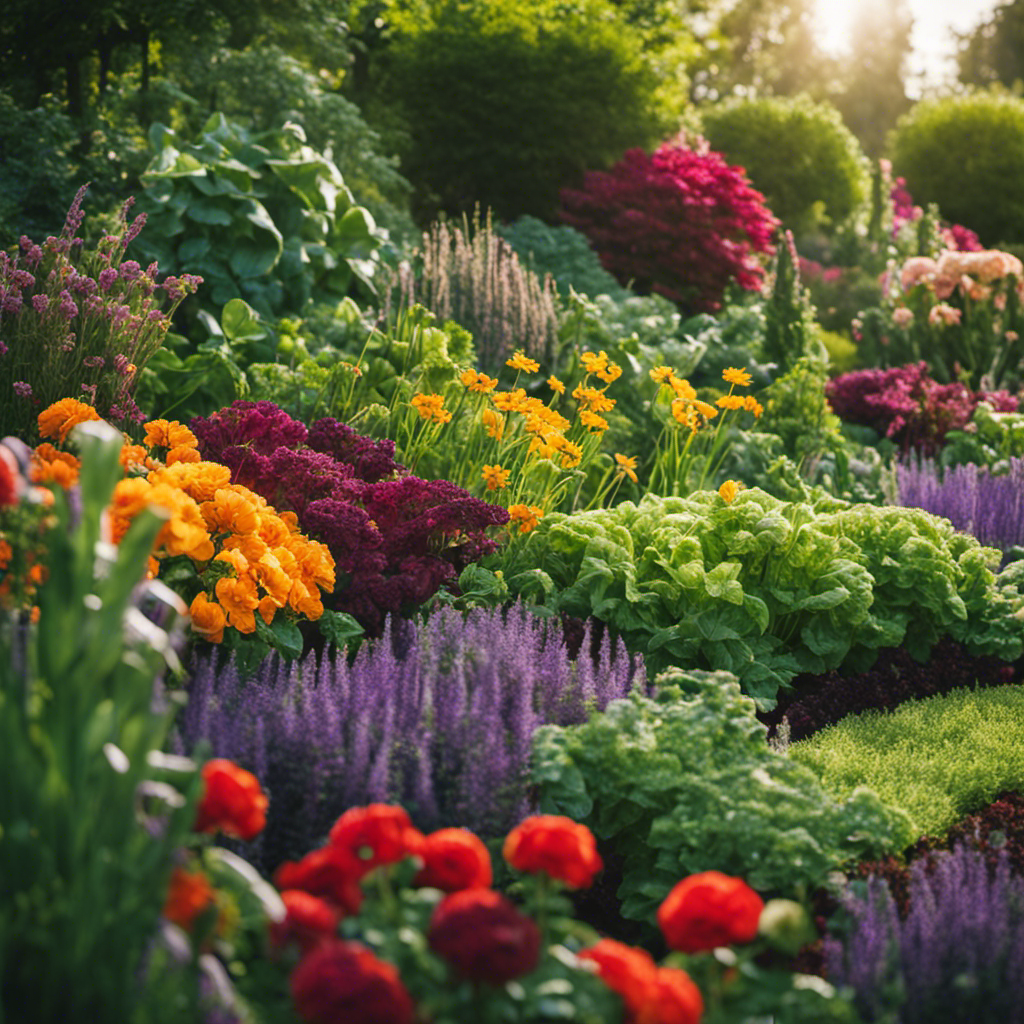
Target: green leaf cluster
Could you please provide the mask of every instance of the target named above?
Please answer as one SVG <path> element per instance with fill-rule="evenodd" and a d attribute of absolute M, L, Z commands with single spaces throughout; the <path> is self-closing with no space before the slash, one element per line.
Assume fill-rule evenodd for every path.
<path fill-rule="evenodd" d="M 1014 587 L 1001 586 L 989 565 L 998 563 L 998 553 L 955 531 L 949 522 L 915 508 L 863 506 L 825 497 L 813 504 L 782 501 L 754 487 L 727 503 L 715 492 L 702 491 L 685 498 L 647 495 L 639 502 L 574 514 L 548 514 L 503 567 L 510 581 L 523 567 L 542 566 L 555 583 L 554 610 L 583 617 L 593 615 L 612 626 L 633 650 L 643 653 L 651 673 L 670 666 L 728 670 L 738 677 L 744 690 L 766 709 L 774 706 L 777 692 L 800 673 L 819 674 L 833 668 L 867 669 L 880 648 L 904 644 L 921 660 L 945 633 L 966 643 L 972 653 L 991 653 L 1014 661 L 1024 645 L 1016 615 L 1022 603 Z"/>
<path fill-rule="evenodd" d="M 888 803 L 904 809 L 913 820 L 917 834 L 942 835 L 961 818 L 984 807 L 1002 792 L 1024 789 L 1024 686 L 1008 686 L 982 690 L 962 690 L 921 700 L 908 701 L 891 712 L 870 712 L 847 718 L 788 748 L 793 760 L 813 770 L 827 791 L 840 800 L 860 786 L 870 786 Z"/>
<path fill-rule="evenodd" d="M 47 539 L 47 580 L 39 594 L 39 624 L 32 628 L 9 619 L 0 623 L 0 878 L 0 1006 L 15 1020 L 86 1022 L 110 1021 L 159 1022 L 195 1019 L 194 997 L 183 991 L 159 994 L 144 982 L 142 970 L 147 949 L 156 932 L 175 852 L 191 831 L 201 780 L 193 762 L 162 757 L 174 708 L 154 709 L 154 682 L 174 658 L 168 635 L 132 604 L 152 543 L 164 521 L 154 512 L 143 512 L 116 549 L 102 542 L 101 522 L 120 471 L 120 435 L 104 423 L 82 426 L 81 514 L 74 517 L 62 491 L 55 492 L 55 522 Z M 184 613 L 180 601 L 161 599 Z"/>
<path fill-rule="evenodd" d="M 713 869 L 740 876 L 762 893 L 793 894 L 822 883 L 829 871 L 856 857 L 901 849 L 913 838 L 907 816 L 885 807 L 874 793 L 859 788 L 840 803 L 827 795 L 812 771 L 769 749 L 752 700 L 742 695 L 736 679 L 730 673 L 673 670 L 659 676 L 657 700 L 636 694 L 611 704 L 584 724 L 567 728 L 544 726 L 534 736 L 534 774 L 542 811 L 565 814 L 585 824 L 624 861 L 624 879 L 619 892 L 625 917 L 652 922 L 657 907 L 675 883 L 688 874 Z"/>

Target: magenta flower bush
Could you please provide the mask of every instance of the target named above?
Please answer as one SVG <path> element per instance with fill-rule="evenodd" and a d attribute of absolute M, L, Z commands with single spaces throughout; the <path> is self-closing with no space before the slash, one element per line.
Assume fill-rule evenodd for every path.
<path fill-rule="evenodd" d="M 560 217 L 589 237 L 605 268 L 623 283 L 631 282 L 636 291 L 654 291 L 676 302 L 690 312 L 715 312 L 721 308 L 724 290 L 733 281 L 746 290 L 758 290 L 765 274 L 759 255 L 772 252 L 772 238 L 779 224 L 739 167 L 730 167 L 721 154 L 710 151 L 703 139 L 692 147 L 679 138 L 663 144 L 652 156 L 633 148 L 609 171 L 588 171 L 581 189 L 562 189 Z"/>
<path fill-rule="evenodd" d="M 496 542 L 485 531 L 509 521 L 506 509 L 477 498 L 449 481 L 415 478 L 394 460 L 394 442 L 367 438 L 332 418 L 319 420 L 308 429 L 271 402 L 239 402 L 190 424 L 203 457 L 231 467 L 233 480 L 264 496 L 277 510 L 295 512 L 302 532 L 327 544 L 336 563 L 337 581 L 333 595 L 324 595 L 325 607 L 354 616 L 370 636 L 380 635 L 387 614 L 405 614 L 430 599 L 442 586 L 453 585 L 462 569 L 496 550 Z"/>
<path fill-rule="evenodd" d="M 987 401 L 998 411 L 1012 412 L 1017 409 L 1017 399 L 1005 391 L 989 392 L 973 392 L 961 383 L 940 384 L 929 376 L 926 363 L 922 362 L 886 369 L 866 369 L 844 374 L 826 383 L 826 395 L 834 412 L 845 421 L 870 427 L 883 437 L 891 438 L 903 451 L 913 450 L 924 455 L 933 454 L 941 448 L 949 431 L 962 429 L 970 420 L 979 401 Z"/>

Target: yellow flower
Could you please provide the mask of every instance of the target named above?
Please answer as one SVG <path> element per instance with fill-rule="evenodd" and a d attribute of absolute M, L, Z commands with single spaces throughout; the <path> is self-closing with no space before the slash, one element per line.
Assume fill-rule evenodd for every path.
<path fill-rule="evenodd" d="M 481 414 L 481 421 L 488 435 L 497 440 L 501 440 L 504 434 L 505 420 L 501 414 L 491 409 L 485 409 Z"/>
<path fill-rule="evenodd" d="M 582 459 L 582 448 L 558 434 L 553 434 L 548 440 L 553 447 L 563 456 L 561 462 L 563 468 L 572 469 L 579 465 Z"/>
<path fill-rule="evenodd" d="M 673 374 L 668 381 L 678 399 L 688 402 L 693 402 L 696 398 L 696 392 L 687 379 L 677 377 Z"/>
<path fill-rule="evenodd" d="M 553 458 L 557 451 L 550 442 L 549 438 L 557 435 L 552 434 L 542 437 L 535 437 L 531 440 L 527 454 L 531 455 L 536 453 L 540 458 Z"/>
<path fill-rule="evenodd" d="M 611 384 L 622 375 L 622 368 L 617 364 L 609 362 L 608 366 L 605 369 L 596 371 L 596 376 L 607 384 Z"/>
<path fill-rule="evenodd" d="M 615 406 L 616 401 L 607 397 L 603 391 L 590 387 L 578 385 L 572 394 L 582 408 L 597 413 L 609 412 Z"/>
<path fill-rule="evenodd" d="M 585 369 L 588 374 L 598 374 L 605 371 L 609 363 L 608 355 L 603 350 L 598 354 L 588 352 L 584 352 L 581 356 L 581 360 Z"/>
<path fill-rule="evenodd" d="M 502 412 L 519 411 L 522 407 L 523 402 L 526 400 L 526 393 L 524 388 L 518 388 L 510 392 L 499 392 L 492 395 L 492 401 L 495 407 Z"/>
<path fill-rule="evenodd" d="M 716 404 L 721 408 L 728 410 L 736 410 L 745 408 L 745 400 L 743 396 L 733 395 L 726 395 L 717 399 Z"/>
<path fill-rule="evenodd" d="M 672 368 L 666 365 L 662 365 L 652 369 L 649 374 L 650 378 L 657 383 L 661 384 L 668 383 L 675 376 Z"/>
<path fill-rule="evenodd" d="M 755 418 L 759 418 L 763 412 L 763 406 L 751 396 L 749 395 L 744 398 L 744 409 L 753 413 Z"/>
<path fill-rule="evenodd" d="M 177 421 L 169 421 L 162 419 L 156 419 L 145 424 L 145 435 L 144 444 L 151 449 L 161 447 L 166 449 L 191 448 L 197 448 L 198 440 L 189 428 Z"/>
<path fill-rule="evenodd" d="M 510 470 L 504 469 L 498 464 L 491 465 L 485 464 L 482 468 L 482 477 L 486 482 L 488 490 L 499 490 L 506 487 L 510 474 Z"/>
<path fill-rule="evenodd" d="M 609 429 L 608 421 L 599 415 L 588 410 L 583 410 L 580 414 L 580 422 L 590 430 L 602 432 Z"/>
<path fill-rule="evenodd" d="M 694 399 L 693 404 L 696 410 L 706 418 L 710 420 L 718 415 L 718 409 L 699 399 Z"/>
<path fill-rule="evenodd" d="M 637 457 L 630 457 L 617 453 L 614 457 L 617 464 L 617 476 L 627 476 L 633 483 L 637 483 L 638 479 L 635 471 L 637 467 Z"/>
<path fill-rule="evenodd" d="M 213 643 L 222 643 L 224 630 L 227 621 L 224 610 L 218 603 L 210 601 L 205 592 L 201 591 L 193 600 L 190 607 L 191 629 L 201 637 Z"/>
<path fill-rule="evenodd" d="M 433 423 L 442 424 L 449 422 L 452 418 L 452 414 L 444 408 L 444 396 L 437 394 L 415 394 L 411 400 L 412 405 L 423 419 Z"/>
<path fill-rule="evenodd" d="M 547 381 L 549 387 L 560 395 L 564 395 L 566 388 L 565 384 L 554 376 L 550 376 Z"/>
<path fill-rule="evenodd" d="M 726 504 L 731 503 L 735 498 L 738 492 L 739 488 L 738 484 L 732 480 L 726 480 L 720 487 L 718 491 L 719 495 Z"/>
<path fill-rule="evenodd" d="M 496 387 L 498 383 L 497 378 L 492 378 L 483 373 L 469 369 L 460 374 L 460 380 L 470 391 L 485 394 L 492 392 Z"/>
<path fill-rule="evenodd" d="M 514 504 L 508 509 L 512 528 L 518 526 L 519 533 L 525 534 L 533 530 L 538 524 L 544 513 L 540 507 L 522 504 Z"/>
<path fill-rule="evenodd" d="M 696 412 L 691 404 L 681 399 L 677 399 L 672 402 L 671 409 L 673 417 L 680 425 L 689 427 L 691 430 L 696 431 L 698 424 Z"/>
<path fill-rule="evenodd" d="M 723 371 L 723 379 L 728 383 L 744 387 L 749 386 L 752 382 L 752 378 L 748 372 L 738 368 L 730 367 Z"/>
<path fill-rule="evenodd" d="M 516 350 L 511 358 L 506 361 L 506 365 L 518 371 L 529 373 L 537 372 L 540 368 L 540 364 L 534 360 L 527 358 L 522 350 Z"/>

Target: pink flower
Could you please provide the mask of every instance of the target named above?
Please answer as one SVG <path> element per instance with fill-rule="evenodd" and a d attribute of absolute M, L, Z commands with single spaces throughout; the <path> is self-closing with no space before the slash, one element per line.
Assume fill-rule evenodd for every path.
<path fill-rule="evenodd" d="M 912 257 L 906 261 L 901 271 L 901 284 L 904 291 L 908 291 L 919 283 L 933 281 L 937 268 L 935 261 L 927 257 Z"/>
<path fill-rule="evenodd" d="M 908 307 L 898 307 L 893 311 L 892 318 L 894 323 L 901 328 L 905 328 L 914 322 L 914 314 Z"/>
<path fill-rule="evenodd" d="M 939 324 L 950 325 L 954 325 L 959 324 L 962 316 L 961 311 L 945 303 L 939 303 L 931 309 L 928 319 L 930 324 L 934 326 Z"/>

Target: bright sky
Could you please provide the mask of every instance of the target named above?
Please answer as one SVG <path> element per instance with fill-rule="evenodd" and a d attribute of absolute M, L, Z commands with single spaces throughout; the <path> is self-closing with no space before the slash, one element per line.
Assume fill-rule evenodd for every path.
<path fill-rule="evenodd" d="M 913 93 L 920 94 L 923 88 L 934 87 L 955 76 L 953 58 L 955 43 L 950 33 L 950 27 L 961 33 L 968 31 L 987 18 L 1003 0 L 907 0 L 914 22 L 911 40 L 913 51 L 910 62 Z M 837 54 L 842 51 L 853 13 L 864 0 L 816 0 L 824 48 Z"/>

